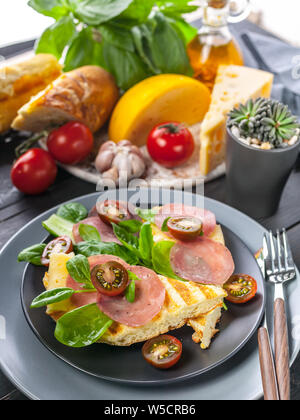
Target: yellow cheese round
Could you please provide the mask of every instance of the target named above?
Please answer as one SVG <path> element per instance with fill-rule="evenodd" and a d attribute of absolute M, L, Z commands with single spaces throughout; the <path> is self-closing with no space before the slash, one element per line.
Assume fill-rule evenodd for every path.
<path fill-rule="evenodd" d="M 206 86 L 200 82 L 192 78 L 186 76 L 171 74 L 160 75 L 149 78 L 136 85 L 132 88 L 121 98 L 114 111 L 110 122 L 109 133 L 111 140 L 118 142 L 125 139 L 129 140 L 139 146 L 146 144 L 148 135 L 155 125 L 166 122 L 175 121 L 192 125 L 202 121 L 209 108 L 211 98 L 210 92 Z"/>

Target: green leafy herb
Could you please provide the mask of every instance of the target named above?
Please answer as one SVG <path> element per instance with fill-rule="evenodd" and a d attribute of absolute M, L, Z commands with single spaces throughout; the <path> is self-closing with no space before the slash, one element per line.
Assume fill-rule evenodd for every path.
<path fill-rule="evenodd" d="M 136 208 L 136 212 L 137 214 L 142 220 L 147 221 L 153 223 L 155 222 L 155 217 L 158 211 L 157 210 L 149 209 L 151 210 L 147 209 Z"/>
<path fill-rule="evenodd" d="M 132 265 L 136 265 L 139 263 L 139 259 L 136 254 L 132 252 L 124 246 L 120 245 L 116 243 L 110 243 L 94 241 L 90 241 L 86 242 L 82 242 L 76 245 L 75 248 L 76 252 L 85 256 L 88 257 L 95 255 L 113 255 L 119 257 L 129 264 Z"/>
<path fill-rule="evenodd" d="M 54 214 L 47 220 L 43 222 L 42 223 L 43 227 L 52 235 L 56 237 L 65 236 L 69 236 L 72 240 L 73 238 L 73 228 L 74 224 L 71 222 L 55 214 Z"/>
<path fill-rule="evenodd" d="M 164 232 L 168 232 L 169 230 L 168 225 L 168 221 L 172 218 L 170 217 L 169 217 L 165 219 L 162 226 L 161 231 Z"/>
<path fill-rule="evenodd" d="M 140 232 L 142 226 L 142 222 L 138 220 L 132 219 L 133 220 L 124 221 L 119 223 L 119 227 L 120 226 L 126 229 L 130 232 L 132 233 L 136 233 Z"/>
<path fill-rule="evenodd" d="M 75 292 L 73 289 L 67 288 L 59 288 L 51 290 L 50 290 L 43 293 L 33 300 L 32 305 L 31 303 L 31 308 L 39 308 L 52 304 L 61 302 L 70 298 Z"/>
<path fill-rule="evenodd" d="M 142 259 L 146 264 L 148 267 L 152 267 L 152 251 L 154 243 L 151 224 L 150 222 L 145 222 L 142 226 L 140 233 L 139 240 L 139 251 Z"/>
<path fill-rule="evenodd" d="M 226 311 L 228 311 L 228 308 L 226 304 L 225 303 L 224 301 L 223 303 L 223 309 Z"/>
<path fill-rule="evenodd" d="M 53 17 L 54 19 L 58 19 L 68 14 L 70 11 L 69 7 L 67 6 L 67 2 L 64 0 L 29 0 L 28 5 L 38 12 L 46 16 Z"/>
<path fill-rule="evenodd" d="M 176 15 L 176 16 L 184 14 L 193 12 L 197 10 L 198 6 L 194 5 L 190 5 L 191 1 L 189 0 L 156 0 L 156 4 L 157 4 L 161 12 L 168 15 Z"/>
<path fill-rule="evenodd" d="M 56 214 L 62 218 L 72 222 L 75 224 L 80 222 L 88 217 L 88 212 L 87 210 L 82 204 L 78 203 L 68 203 L 61 206 Z"/>
<path fill-rule="evenodd" d="M 66 265 L 68 271 L 70 275 L 76 282 L 81 284 L 83 285 L 85 289 L 94 289 L 94 287 L 91 281 L 90 267 L 88 259 L 85 256 L 81 255 L 77 255 L 69 260 Z"/>
<path fill-rule="evenodd" d="M 27 262 L 37 266 L 42 266 L 41 260 L 42 256 L 43 253 L 46 247 L 46 244 L 38 244 L 32 246 L 25 249 L 19 254 L 18 258 L 18 262 Z"/>
<path fill-rule="evenodd" d="M 64 16 L 49 28 L 45 30 L 41 37 L 38 41 L 35 47 L 35 51 L 37 54 L 41 52 L 46 53 L 52 54 L 58 59 L 60 59 L 65 48 L 70 42 L 76 33 L 76 26 L 72 17 L 70 16 Z"/>
<path fill-rule="evenodd" d="M 125 296 L 128 302 L 133 303 L 135 300 L 135 280 L 131 280 L 125 292 Z"/>
<path fill-rule="evenodd" d="M 139 257 L 140 257 L 139 246 L 139 239 L 123 227 L 116 224 L 112 224 L 114 232 L 115 235 L 124 246 L 132 252 Z"/>
<path fill-rule="evenodd" d="M 74 310 L 64 315 L 58 320 L 55 331 L 55 338 L 61 343 L 69 347 L 80 348 L 91 345 L 99 340 L 112 324 L 114 322 L 108 317 L 102 313 L 96 304 L 92 304 Z"/>
<path fill-rule="evenodd" d="M 93 226 L 85 224 L 81 224 L 80 226 L 79 224 L 79 233 L 83 241 L 92 241 L 90 240 L 101 242 L 101 238 L 100 234 L 97 229 Z"/>
<path fill-rule="evenodd" d="M 164 276 L 175 279 L 185 281 L 185 280 L 177 276 L 173 270 L 171 266 L 170 259 L 170 253 L 175 243 L 171 241 L 160 241 L 155 244 L 153 248 L 152 255 L 152 261 L 154 269 L 156 272 Z"/>

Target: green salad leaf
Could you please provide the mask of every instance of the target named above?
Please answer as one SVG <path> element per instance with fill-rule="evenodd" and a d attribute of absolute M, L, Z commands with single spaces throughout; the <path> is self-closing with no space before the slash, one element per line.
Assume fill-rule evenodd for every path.
<path fill-rule="evenodd" d="M 83 241 L 96 241 L 101 242 L 101 238 L 100 234 L 97 229 L 93 226 L 85 224 L 80 224 L 79 227 L 79 233 Z"/>
<path fill-rule="evenodd" d="M 142 259 L 146 264 L 149 267 L 153 266 L 152 265 L 152 251 L 154 244 L 154 243 L 151 224 L 150 222 L 145 222 L 142 226 L 140 233 L 139 240 L 139 251 Z"/>
<path fill-rule="evenodd" d="M 139 217 L 143 220 L 148 222 L 155 223 L 155 217 L 158 211 L 156 210 L 150 209 L 146 209 L 136 208 L 136 212 Z"/>
<path fill-rule="evenodd" d="M 171 241 L 160 241 L 155 244 L 153 248 L 152 255 L 152 261 L 154 270 L 158 273 L 164 276 L 178 280 L 187 281 L 177 276 L 173 270 L 170 261 L 170 253 L 175 243 Z"/>
<path fill-rule="evenodd" d="M 56 339 L 61 343 L 69 347 L 80 348 L 92 345 L 93 344 L 98 341 L 113 323 L 111 319 L 101 312 L 97 304 L 91 304 L 74 310 L 66 314 L 59 319 L 56 325 L 55 334 Z"/>
<path fill-rule="evenodd" d="M 42 221 L 42 226 L 52 235 L 56 237 L 65 236 L 69 236 L 72 240 L 73 238 L 73 228 L 74 224 L 71 222 L 55 214 L 53 214 L 49 219 L 43 222 Z"/>
<path fill-rule="evenodd" d="M 132 265 L 136 265 L 139 263 L 139 259 L 136 254 L 132 252 L 126 247 L 116 243 L 110 243 L 94 241 L 89 241 L 87 242 L 82 242 L 76 245 L 75 248 L 76 253 L 81 254 L 88 257 L 95 255 L 111 255 L 119 257 L 129 264 Z"/>
<path fill-rule="evenodd" d="M 116 224 L 112 224 L 115 236 L 119 239 L 119 240 L 128 250 L 132 252 L 139 257 L 142 255 L 140 255 L 139 246 L 139 239 L 130 232 L 125 228 L 121 226 Z"/>
<path fill-rule="evenodd" d="M 88 212 L 86 208 L 82 204 L 74 202 L 75 203 L 69 203 L 62 205 L 59 209 L 57 213 L 58 216 L 64 219 L 72 222 L 75 224 L 80 222 L 88 217 Z"/>
<path fill-rule="evenodd" d="M 118 225 L 126 229 L 130 232 L 132 233 L 136 233 L 140 232 L 141 228 L 143 224 L 141 221 L 133 219 L 129 220 L 118 223 L 120 224 Z"/>
<path fill-rule="evenodd" d="M 90 267 L 88 259 L 83 255 L 76 255 L 76 256 L 67 261 L 66 267 L 67 267 L 68 272 L 72 278 L 74 280 L 78 283 L 82 284 L 83 285 L 85 289 L 94 289 L 91 279 Z"/>
<path fill-rule="evenodd" d="M 69 8 L 66 0 L 29 0 L 28 5 L 38 12 L 46 16 L 53 17 L 54 19 L 58 19 L 66 15 L 70 12 L 70 8 Z"/>
<path fill-rule="evenodd" d="M 30 263 L 37 266 L 42 266 L 41 260 L 42 256 L 43 253 L 46 247 L 46 244 L 38 244 L 29 247 L 20 252 L 18 256 L 18 262 L 25 262 Z"/>
<path fill-rule="evenodd" d="M 73 289 L 67 288 L 58 288 L 56 289 L 50 290 L 43 293 L 33 300 L 31 307 L 33 309 L 40 308 L 54 303 L 58 303 L 68 299 L 74 294 L 76 293 Z"/>

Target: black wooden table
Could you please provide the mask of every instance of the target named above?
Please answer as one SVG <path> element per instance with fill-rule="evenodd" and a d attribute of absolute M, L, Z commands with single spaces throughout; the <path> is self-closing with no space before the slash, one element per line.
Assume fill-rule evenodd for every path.
<path fill-rule="evenodd" d="M 55 184 L 43 195 L 36 197 L 25 196 L 17 191 L 11 184 L 10 179 L 11 164 L 14 159 L 14 150 L 17 142 L 0 143 L 0 248 L 23 226 L 41 213 L 61 203 L 75 198 L 82 195 L 95 192 L 95 186 L 73 177 L 64 171 L 60 170 Z M 288 231 L 296 264 L 300 267 L 300 161 L 298 166 L 291 176 L 283 196 L 279 211 L 275 216 L 258 221 L 268 229 L 274 229 L 285 227 Z M 222 202 L 226 202 L 225 183 L 225 176 L 219 179 L 206 184 L 205 195 Z M 0 399 L 12 399 L 17 400 L 26 399 L 0 372 Z M 292 368 L 292 399 L 300 401 L 300 355 Z M 0 50 L 0 54 L 9 57 L 32 48 L 33 42 Z M 255 26 L 247 22 L 235 26 L 235 31 L 240 34 L 248 30 L 263 32 Z"/>

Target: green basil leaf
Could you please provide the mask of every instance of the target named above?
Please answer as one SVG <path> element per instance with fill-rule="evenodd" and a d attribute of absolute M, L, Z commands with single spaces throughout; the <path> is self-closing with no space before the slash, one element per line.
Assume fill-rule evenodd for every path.
<path fill-rule="evenodd" d="M 88 212 L 87 210 L 82 204 L 73 202 L 75 203 L 68 203 L 60 207 L 57 213 L 57 215 L 76 224 L 85 219 L 88 217 Z"/>
<path fill-rule="evenodd" d="M 58 19 L 66 15 L 70 12 L 70 8 L 65 0 L 29 0 L 28 5 L 38 12 L 46 16 L 53 17 L 54 19 Z"/>
<path fill-rule="evenodd" d="M 139 240 L 139 251 L 142 259 L 148 266 L 152 266 L 152 251 L 154 243 L 151 224 L 150 222 L 145 222 L 142 226 L 140 233 Z"/>
<path fill-rule="evenodd" d="M 37 244 L 23 250 L 18 256 L 18 262 L 25 262 L 30 263 L 37 266 L 42 266 L 41 259 L 43 253 L 46 247 L 46 244 Z"/>
<path fill-rule="evenodd" d="M 155 217 L 159 210 L 147 209 L 136 208 L 136 213 L 142 220 L 147 221 L 153 223 L 155 223 Z"/>
<path fill-rule="evenodd" d="M 75 36 L 76 32 L 76 26 L 71 16 L 64 16 L 53 25 L 46 29 L 38 41 L 35 46 L 35 50 L 36 54 L 41 53 L 48 53 L 54 55 L 58 59 L 60 59 L 65 48 L 69 44 L 71 39 Z"/>
<path fill-rule="evenodd" d="M 131 233 L 129 232 L 124 228 L 118 225 L 114 224 L 112 224 L 115 236 L 117 237 L 122 244 L 132 252 L 139 257 L 140 257 L 139 246 L 139 239 Z"/>
<path fill-rule="evenodd" d="M 129 270 L 128 271 L 129 279 L 135 281 L 141 281 L 141 280 L 136 274 Z"/>
<path fill-rule="evenodd" d="M 133 233 L 137 233 L 141 230 L 142 224 L 142 222 L 138 220 L 134 219 L 130 219 L 132 220 L 124 221 L 119 223 L 119 226 L 123 227 L 129 231 L 129 232 Z"/>
<path fill-rule="evenodd" d="M 83 28 L 73 39 L 70 45 L 65 58 L 64 63 L 64 71 L 68 72 L 74 69 L 87 65 L 97 65 L 101 67 L 105 68 L 105 63 L 103 57 L 103 49 L 100 37 L 102 36 L 96 31 L 91 28 Z"/>
<path fill-rule="evenodd" d="M 146 21 L 152 10 L 155 4 L 155 0 L 133 0 L 127 9 L 121 14 L 116 19 L 116 21 L 124 25 L 131 26 L 143 23 Z"/>
<path fill-rule="evenodd" d="M 55 331 L 55 336 L 58 341 L 63 344 L 70 347 L 79 348 L 89 346 L 98 341 L 105 333 L 112 324 L 114 322 L 108 317 L 102 313 L 96 304 L 91 304 L 74 310 L 64 315 L 58 320 Z"/>
<path fill-rule="evenodd" d="M 82 255 L 77 255 L 69 260 L 66 265 L 67 267 L 68 272 L 72 278 L 74 280 L 78 283 L 82 284 L 86 289 L 94 289 L 94 287 L 91 281 L 91 277 L 89 261 L 88 261 L 87 257 L 86 257 Z"/>
<path fill-rule="evenodd" d="M 137 54 L 132 52 L 121 49 L 107 42 L 103 42 L 103 56 L 105 61 L 105 65 L 109 72 L 115 77 L 118 86 L 122 89 L 126 91 L 133 86 L 151 75 L 151 74 L 142 60 Z"/>
<path fill-rule="evenodd" d="M 185 281 L 185 280 L 177 276 L 173 270 L 171 266 L 170 259 L 170 254 L 171 250 L 175 244 L 174 242 L 170 241 L 160 241 L 155 244 L 153 248 L 152 255 L 152 261 L 154 269 L 156 272 L 164 276 L 175 279 Z"/>
<path fill-rule="evenodd" d="M 128 302 L 133 303 L 134 303 L 135 299 L 135 280 L 131 280 L 125 292 L 125 296 Z"/>
<path fill-rule="evenodd" d="M 149 24 L 143 24 L 145 25 L 136 26 L 132 28 L 132 33 L 136 48 L 140 56 L 144 62 L 153 74 L 159 74 L 160 70 L 156 67 L 152 61 L 150 52 L 149 51 L 149 47 L 147 47 L 147 42 L 149 43 L 151 42 L 152 32 L 150 28 L 149 29 Z"/>
<path fill-rule="evenodd" d="M 187 14 L 198 10 L 199 6 L 193 5 L 190 4 L 192 0 L 157 0 L 156 3 L 162 13 L 167 14 L 174 14 L 178 15 Z"/>
<path fill-rule="evenodd" d="M 196 37 L 198 33 L 198 29 L 194 27 L 184 20 L 185 19 L 175 17 L 173 18 L 169 17 L 171 18 L 168 19 L 171 24 L 180 34 L 186 46 Z"/>
<path fill-rule="evenodd" d="M 114 18 L 119 15 L 126 10 L 133 0 L 72 0 L 68 0 L 73 8 L 75 16 L 85 23 L 89 25 L 96 26 L 108 21 Z"/>
<path fill-rule="evenodd" d="M 130 30 L 112 22 L 101 25 L 98 29 L 102 36 L 104 41 L 109 43 L 117 47 L 131 52 L 135 52 L 135 45 Z"/>
<path fill-rule="evenodd" d="M 43 307 L 54 303 L 58 303 L 68 299 L 76 292 L 72 289 L 68 288 L 58 288 L 56 289 L 50 290 L 43 293 L 33 300 L 33 301 L 30 307 L 34 309 Z"/>
<path fill-rule="evenodd" d="M 93 226 L 85 224 L 81 224 L 79 227 L 79 233 L 83 241 L 88 241 L 92 240 L 96 241 L 101 242 L 101 238 L 100 234 L 97 229 Z"/>
<path fill-rule="evenodd" d="M 89 241 L 87 242 L 81 242 L 75 246 L 76 253 L 78 253 L 88 257 L 95 255 L 111 255 L 119 257 L 130 265 L 136 265 L 139 263 L 139 259 L 136 254 L 132 252 L 124 246 L 116 243 L 109 243 L 94 241 Z"/>
<path fill-rule="evenodd" d="M 172 218 L 170 217 L 169 217 L 165 219 L 161 228 L 161 231 L 164 232 L 168 232 L 169 230 L 168 225 L 168 221 Z"/>

